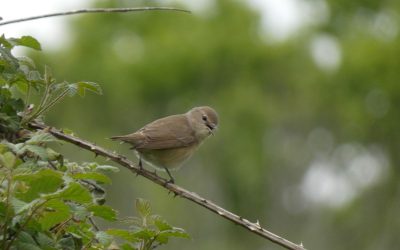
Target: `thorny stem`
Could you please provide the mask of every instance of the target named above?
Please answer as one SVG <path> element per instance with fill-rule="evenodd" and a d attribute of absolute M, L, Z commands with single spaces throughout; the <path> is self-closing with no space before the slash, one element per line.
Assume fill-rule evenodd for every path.
<path fill-rule="evenodd" d="M 50 133 L 57 138 L 71 143 L 79 147 L 90 151 L 96 154 L 107 158 L 137 174 L 142 176 L 174 193 L 176 197 L 179 196 L 197 204 L 211 211 L 219 216 L 231 221 L 253 233 L 271 241 L 289 250 L 305 250 L 302 244 L 296 244 L 263 228 L 258 222 L 254 223 L 219 206 L 210 200 L 206 199 L 195 193 L 187 190 L 177 185 L 172 183 L 148 170 L 141 168 L 123 156 L 109 151 L 90 142 L 77 137 L 65 134 L 61 131 L 47 126 L 48 125 L 33 123 L 29 123 L 30 127 L 38 129 L 45 129 Z"/>

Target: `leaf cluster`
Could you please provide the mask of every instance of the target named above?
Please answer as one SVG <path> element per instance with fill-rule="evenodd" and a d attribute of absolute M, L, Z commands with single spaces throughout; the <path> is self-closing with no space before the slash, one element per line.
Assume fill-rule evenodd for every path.
<path fill-rule="evenodd" d="M 80 249 L 86 246 L 94 247 L 103 245 L 97 237 L 99 233 L 91 222 L 95 216 L 110 221 L 115 221 L 117 216 L 116 211 L 108 206 L 102 205 L 105 193 L 100 185 L 111 183 L 110 179 L 102 172 L 104 168 L 95 163 L 78 164 L 63 159 L 62 155 L 56 152 L 47 145 L 51 143 L 57 143 L 56 139 L 45 131 L 29 132 L 25 135 L 24 142 L 14 143 L 3 140 L 0 144 L 0 204 L 1 242 L 3 249 L 13 249 L 13 247 L 24 249 Z"/>
<path fill-rule="evenodd" d="M 26 36 L 19 38 L 6 38 L 3 34 L 0 38 L 0 247 L 7 250 L 12 249 L 93 249 L 120 248 L 114 238 L 121 238 L 125 241 L 121 245 L 122 249 L 151 249 L 158 245 L 167 243 L 170 237 L 189 237 L 182 229 L 172 227 L 158 216 L 150 214 L 150 204 L 140 199 L 136 204 L 141 217 L 126 220 L 135 227 L 131 230 L 110 229 L 103 231 L 97 227 L 94 220 L 99 218 L 112 222 L 117 220 L 117 212 L 112 207 L 105 205 L 105 192 L 102 185 L 112 183 L 104 171 L 118 171 L 116 167 L 100 165 L 96 163 L 77 163 L 64 159 L 63 155 L 53 149 L 52 145 L 61 143 L 46 131 L 31 131 L 28 126 L 29 122 L 36 121 L 66 96 L 85 95 L 86 90 L 101 94 L 101 90 L 98 84 L 84 81 L 75 83 L 57 82 L 47 66 L 41 74 L 30 58 L 17 58 L 11 52 L 15 46 L 24 46 L 38 50 L 42 49 L 38 41 L 32 37 Z M 30 98 L 35 91 L 39 99 L 32 104 Z"/>
<path fill-rule="evenodd" d="M 12 49 L 19 45 L 37 50 L 41 50 L 40 43 L 34 38 L 30 36 L 24 36 L 20 38 L 6 38 L 3 34 L 0 38 L 0 85 L 1 89 L 0 110 L 0 121 L 4 122 L 3 127 L 8 127 L 13 130 L 4 132 L 12 132 L 17 130 L 18 126 L 22 126 L 38 118 L 49 110 L 66 96 L 73 96 L 77 94 L 83 97 L 87 90 L 100 94 L 102 93 L 100 86 L 96 83 L 83 81 L 79 82 L 71 83 L 65 81 L 61 82 L 57 82 L 53 76 L 49 67 L 45 66 L 43 74 L 38 70 L 33 60 L 27 57 L 15 57 L 12 53 Z M 30 99 L 33 91 L 41 93 L 40 100 L 35 104 L 31 104 Z M 10 98 L 13 94 L 17 96 L 24 96 L 24 101 L 20 98 Z M 11 113 L 18 114 L 13 116 Z"/>
<path fill-rule="evenodd" d="M 168 243 L 169 239 L 173 237 L 176 237 L 189 239 L 190 237 L 183 229 L 171 226 L 169 223 L 160 216 L 151 213 L 151 209 L 149 201 L 138 198 L 135 203 L 136 209 L 139 213 L 139 217 L 130 217 L 124 220 L 125 223 L 132 225 L 130 230 L 116 229 L 107 229 L 107 234 L 117 237 L 125 241 L 121 246 L 123 250 L 148 250 L 153 249 L 160 245 Z"/>

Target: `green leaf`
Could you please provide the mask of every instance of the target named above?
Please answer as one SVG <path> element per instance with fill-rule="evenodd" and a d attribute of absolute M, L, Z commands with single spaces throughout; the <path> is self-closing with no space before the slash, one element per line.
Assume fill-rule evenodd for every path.
<path fill-rule="evenodd" d="M 20 250 L 41 250 L 41 248 L 39 248 L 32 236 L 28 233 L 24 231 L 21 231 L 18 236 L 18 240 L 16 241 L 17 249 Z"/>
<path fill-rule="evenodd" d="M 53 142 L 59 142 L 59 140 L 54 137 L 54 136 L 49 133 L 41 131 L 34 133 L 29 140 L 24 143 L 32 145 L 37 145 L 42 143 Z"/>
<path fill-rule="evenodd" d="M 43 160 L 47 160 L 48 158 L 47 149 L 41 146 L 35 145 L 25 145 L 21 150 L 19 153 L 25 152 L 28 151 L 34 154 L 39 157 Z"/>
<path fill-rule="evenodd" d="M 150 202 L 141 198 L 137 198 L 135 204 L 136 205 L 136 209 L 142 217 L 147 217 L 151 212 Z"/>
<path fill-rule="evenodd" d="M 101 174 L 102 173 L 91 172 L 89 173 L 77 173 L 73 175 L 73 178 L 76 179 L 88 179 L 93 180 L 100 183 L 109 184 L 111 183 L 111 179 L 105 175 Z"/>
<path fill-rule="evenodd" d="M 35 238 L 38 243 L 42 249 L 55 249 L 55 244 L 54 240 L 45 234 L 41 232 L 39 232 L 37 236 Z"/>
<path fill-rule="evenodd" d="M 64 235 L 64 237 L 58 242 L 60 246 L 59 249 L 66 250 L 73 250 L 82 249 L 83 243 L 81 238 L 77 237 L 77 235 L 70 233 L 71 234 Z"/>
<path fill-rule="evenodd" d="M 16 158 L 14 154 L 10 152 L 3 153 L 5 154 L 0 155 L 0 165 L 5 167 L 8 168 L 12 168 L 14 165 L 16 161 Z"/>
<path fill-rule="evenodd" d="M 1 44 L 5 47 L 10 49 L 11 48 L 14 46 L 8 41 L 9 40 L 5 38 L 4 33 L 0 38 L 0 44 Z"/>
<path fill-rule="evenodd" d="M 120 245 L 121 249 L 124 250 L 136 250 L 138 249 L 133 247 L 129 244 L 127 243 L 123 243 L 125 244 Z"/>
<path fill-rule="evenodd" d="M 133 243 L 141 241 L 134 235 L 136 234 L 128 230 L 118 229 L 109 229 L 105 231 L 107 232 L 106 233 L 113 236 L 118 237 L 125 240 Z"/>
<path fill-rule="evenodd" d="M 81 81 L 83 82 L 78 82 L 73 84 L 76 86 L 78 94 L 82 97 L 86 95 L 85 94 L 86 90 L 88 90 L 100 95 L 102 94 L 102 90 L 98 83 L 91 82 L 87 82 Z"/>
<path fill-rule="evenodd" d="M 77 183 L 69 183 L 69 185 L 60 191 L 56 193 L 45 196 L 45 198 L 61 198 L 65 200 L 76 201 L 74 202 L 83 203 L 88 203 L 92 201 L 92 197 L 89 191 L 86 189 L 81 185 Z"/>
<path fill-rule="evenodd" d="M 47 230 L 59 223 L 63 222 L 71 217 L 71 213 L 69 208 L 62 200 L 58 199 L 54 199 L 45 203 L 45 207 L 44 212 L 43 212 L 38 220 L 43 230 Z"/>
<path fill-rule="evenodd" d="M 30 36 L 23 36 L 20 38 L 10 38 L 9 41 L 14 44 L 12 45 L 18 46 L 22 46 L 31 48 L 37 50 L 41 50 L 41 46 L 39 42 L 34 38 Z"/>
<path fill-rule="evenodd" d="M 27 191 L 23 193 L 17 193 L 18 198 L 24 201 L 31 201 L 37 198 L 42 194 L 46 194 L 55 192 L 61 185 L 63 183 L 62 174 L 54 170 L 48 169 L 44 169 L 32 174 L 23 174 L 14 176 L 14 180 L 21 181 L 25 182 L 29 187 Z"/>
<path fill-rule="evenodd" d="M 88 208 L 89 211 L 93 212 L 93 215 L 104 219 L 110 221 L 115 221 L 117 216 L 117 215 L 116 211 L 112 208 L 108 206 L 102 205 L 93 205 Z"/>
<path fill-rule="evenodd" d="M 4 218 L 6 213 L 7 207 L 6 203 L 2 201 L 0 201 L 0 218 Z"/>
<path fill-rule="evenodd" d="M 169 230 L 173 228 L 172 226 L 168 224 L 166 220 L 163 219 L 159 216 L 155 216 L 154 219 L 154 223 L 157 228 L 161 231 Z"/>
<path fill-rule="evenodd" d="M 113 239 L 113 237 L 105 232 L 103 231 L 97 231 L 95 237 L 97 239 L 102 246 L 106 248 L 107 247 L 112 243 Z"/>
<path fill-rule="evenodd" d="M 186 233 L 183 229 L 177 228 L 173 228 L 173 229 L 165 231 L 160 232 L 157 236 L 156 239 L 156 241 L 162 244 L 166 244 L 168 241 L 170 237 L 176 237 L 190 239 L 190 235 Z"/>
<path fill-rule="evenodd" d="M 14 210 L 15 214 L 19 214 L 27 210 L 32 208 L 32 207 L 38 203 L 38 200 L 33 200 L 33 201 L 28 203 L 18 199 L 14 197 L 11 200 L 11 204 Z"/>
<path fill-rule="evenodd" d="M 156 236 L 158 234 L 153 230 L 149 230 L 151 229 L 143 228 L 145 229 L 141 229 L 138 231 L 134 232 L 134 234 L 137 238 L 141 239 L 148 240 Z"/>

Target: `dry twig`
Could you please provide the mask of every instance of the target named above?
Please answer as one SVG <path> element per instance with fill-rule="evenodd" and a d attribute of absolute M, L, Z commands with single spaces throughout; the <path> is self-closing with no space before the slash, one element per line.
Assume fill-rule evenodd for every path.
<path fill-rule="evenodd" d="M 79 14 L 90 13 L 102 13 L 127 12 L 150 11 L 174 11 L 185 12 L 190 13 L 190 11 L 182 9 L 177 8 L 163 7 L 137 7 L 135 8 L 102 8 L 86 9 L 82 9 L 69 11 L 59 12 L 41 15 L 28 17 L 24 18 L 0 22 L 0 26 L 15 23 L 23 22 L 28 21 L 45 18 L 59 16 L 63 16 Z M 2 20 L 0 17 L 0 21 Z"/>

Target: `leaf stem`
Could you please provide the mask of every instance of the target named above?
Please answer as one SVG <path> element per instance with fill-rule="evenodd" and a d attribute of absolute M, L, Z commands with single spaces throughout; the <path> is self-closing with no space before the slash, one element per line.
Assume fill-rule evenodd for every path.
<path fill-rule="evenodd" d="M 6 202 L 5 206 L 6 210 L 5 211 L 4 225 L 3 232 L 3 236 L 2 249 L 4 249 L 6 245 L 7 234 L 8 220 L 9 201 L 10 197 L 11 187 L 11 179 L 10 174 L 8 174 L 7 179 L 7 187 Z"/>

